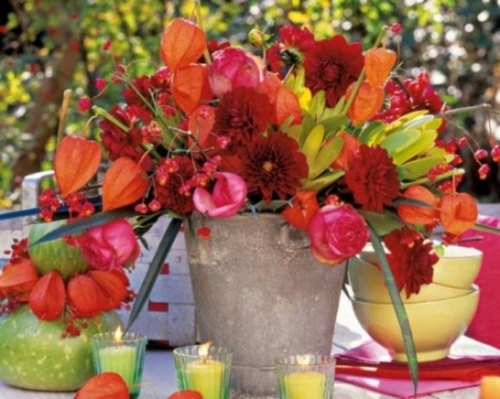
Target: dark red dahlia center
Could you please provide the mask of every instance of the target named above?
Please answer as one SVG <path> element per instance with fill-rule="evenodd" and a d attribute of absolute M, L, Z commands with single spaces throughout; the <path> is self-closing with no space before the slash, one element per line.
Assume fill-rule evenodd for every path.
<path fill-rule="evenodd" d="M 341 78 L 343 73 L 343 69 L 342 66 L 341 66 L 336 63 L 332 62 L 327 62 L 321 66 L 321 71 L 320 73 L 324 81 L 325 81 L 329 83 L 337 83 Z"/>

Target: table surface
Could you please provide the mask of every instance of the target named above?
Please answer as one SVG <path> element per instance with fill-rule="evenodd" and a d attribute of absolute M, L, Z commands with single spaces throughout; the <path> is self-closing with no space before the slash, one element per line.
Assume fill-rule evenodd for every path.
<path fill-rule="evenodd" d="M 165 349 L 148 349 L 146 357 L 140 399 L 165 399 L 169 395 L 177 390 L 172 351 Z M 354 316 L 348 298 L 342 296 L 338 315 L 333 348 L 334 353 L 350 348 L 356 347 L 367 339 L 366 333 L 362 330 Z M 68 399 L 74 397 L 74 393 L 37 392 L 22 390 L 8 386 L 0 382 L 0 399 Z M 391 399 L 395 397 L 380 394 L 375 392 L 342 382 L 335 381 L 335 399 Z M 464 353 L 475 354 L 493 354 L 500 355 L 500 350 L 484 345 L 467 337 L 461 337 L 454 345 L 464 349 Z M 424 398 L 455 399 L 478 399 L 478 387 L 469 388 L 438 393 Z"/>

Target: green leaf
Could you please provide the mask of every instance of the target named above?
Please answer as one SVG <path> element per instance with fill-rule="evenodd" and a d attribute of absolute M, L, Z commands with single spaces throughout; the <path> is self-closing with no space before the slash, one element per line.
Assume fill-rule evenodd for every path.
<path fill-rule="evenodd" d="M 405 225 L 394 213 L 387 211 L 381 212 L 377 212 L 361 211 L 362 215 L 378 236 L 383 236 L 388 234 L 394 230 L 401 228 Z"/>
<path fill-rule="evenodd" d="M 308 165 L 311 165 L 316 157 L 322 145 L 324 137 L 325 130 L 322 125 L 316 125 L 309 133 L 306 138 L 305 142 L 301 148 L 301 152 L 306 156 Z"/>
<path fill-rule="evenodd" d="M 370 239 L 378 258 L 394 309 L 398 322 L 400 326 L 408 362 L 408 366 L 412 380 L 415 393 L 417 390 L 419 377 L 418 376 L 418 363 L 416 354 L 416 350 L 411 329 L 404 305 L 399 292 L 393 275 L 385 254 L 380 237 L 376 234 L 374 230 L 370 227 L 371 232 Z"/>
<path fill-rule="evenodd" d="M 309 179 L 314 179 L 330 167 L 330 166 L 340 153 L 342 149 L 344 141 L 340 138 L 335 138 L 327 144 L 321 148 L 318 154 L 314 160 L 309 166 Z"/>
<path fill-rule="evenodd" d="M 419 130 L 404 130 L 406 131 L 401 131 L 391 134 L 380 142 L 380 146 L 386 149 L 390 157 L 394 157 L 396 154 L 401 152 L 409 147 L 413 146 L 419 139 L 420 141 L 421 133 Z"/>
<path fill-rule="evenodd" d="M 152 289 L 160 272 L 162 266 L 170 250 L 184 220 L 182 219 L 173 218 L 170 222 L 168 227 L 159 244 L 156 252 L 144 278 L 136 298 L 133 304 L 126 331 L 128 331 L 135 321 L 149 297 Z"/>
<path fill-rule="evenodd" d="M 437 136 L 437 131 L 433 130 L 428 130 L 421 133 L 420 139 L 405 149 L 399 152 L 393 156 L 393 161 L 396 165 L 400 165 L 409 160 L 417 156 L 417 155 L 425 153 L 426 151 L 434 145 L 435 140 Z"/>
<path fill-rule="evenodd" d="M 349 121 L 348 117 L 343 115 L 340 115 L 336 116 L 330 117 L 326 119 L 322 119 L 320 122 L 324 127 L 327 134 L 326 137 L 330 137 L 332 133 L 336 132 Z"/>
<path fill-rule="evenodd" d="M 341 170 L 335 170 L 335 171 L 322 174 L 321 176 L 313 180 L 310 180 L 303 182 L 303 189 L 308 190 L 320 191 L 322 189 L 326 187 L 337 180 L 345 174 L 345 172 Z"/>
<path fill-rule="evenodd" d="M 30 246 L 49 241 L 68 235 L 75 234 L 87 229 L 107 223 L 116 219 L 135 216 L 136 212 L 130 207 L 125 207 L 95 214 L 87 218 L 81 219 L 64 225 L 46 234 L 38 240 L 30 244 Z"/>
<path fill-rule="evenodd" d="M 405 130 L 408 129 L 419 129 L 424 126 L 428 124 L 437 118 L 433 115 L 423 115 L 418 117 L 407 122 L 405 122 L 403 126 Z M 441 121 L 439 121 L 438 128 L 441 123 Z M 429 127 L 426 126 L 427 130 Z"/>
<path fill-rule="evenodd" d="M 302 127 L 302 133 L 300 138 L 299 145 L 301 147 L 303 146 L 308 136 L 310 131 L 315 127 L 315 123 L 313 118 L 311 114 L 309 113 L 304 113 L 303 118 L 301 123 Z"/>
<path fill-rule="evenodd" d="M 384 126 L 386 126 L 381 122 L 378 121 L 367 124 L 360 133 L 358 139 L 363 143 L 367 144 L 371 143 L 373 145 L 378 144 L 385 136 Z"/>
<path fill-rule="evenodd" d="M 253 205 L 249 205 L 252 211 L 263 212 L 276 212 L 290 203 L 290 201 L 286 200 L 274 200 L 269 203 L 269 204 L 265 201 L 261 201 Z"/>
<path fill-rule="evenodd" d="M 500 228 L 493 227 L 488 225 L 486 225 L 479 223 L 475 223 L 473 227 L 471 227 L 475 230 L 491 233 L 496 234 L 500 234 Z"/>
<path fill-rule="evenodd" d="M 412 161 L 406 163 L 397 167 L 399 177 L 400 181 L 410 180 L 414 180 L 426 175 L 431 168 L 443 162 L 443 157 L 437 157 L 433 156 L 431 157 L 419 158 L 419 159 Z"/>
<path fill-rule="evenodd" d="M 325 92 L 323 91 L 318 91 L 313 97 L 311 101 L 309 111 L 313 116 L 315 120 L 318 120 L 319 118 L 322 114 L 325 108 L 326 104 L 326 99 Z"/>

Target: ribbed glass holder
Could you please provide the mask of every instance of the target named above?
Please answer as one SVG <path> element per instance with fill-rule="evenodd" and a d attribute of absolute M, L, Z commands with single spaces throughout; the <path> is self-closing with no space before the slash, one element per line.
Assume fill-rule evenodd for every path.
<path fill-rule="evenodd" d="M 96 373 L 109 372 L 114 372 L 120 375 L 124 380 L 129 388 L 130 398 L 135 399 L 139 397 L 144 363 L 144 355 L 147 342 L 147 338 L 143 335 L 132 333 L 125 333 L 118 342 L 113 333 L 109 332 L 92 335 L 92 349 L 94 369 Z"/>
<path fill-rule="evenodd" d="M 204 399 L 230 399 L 229 391 L 232 356 L 233 352 L 232 348 L 211 346 L 206 353 L 207 348 L 203 348 L 203 345 L 196 345 L 177 348 L 173 351 L 178 388 L 194 390 L 202 394 Z"/>
<path fill-rule="evenodd" d="M 333 399 L 335 367 L 335 358 L 330 356 L 310 355 L 295 355 L 293 356 L 284 356 L 276 359 L 275 363 L 280 399 Z"/>

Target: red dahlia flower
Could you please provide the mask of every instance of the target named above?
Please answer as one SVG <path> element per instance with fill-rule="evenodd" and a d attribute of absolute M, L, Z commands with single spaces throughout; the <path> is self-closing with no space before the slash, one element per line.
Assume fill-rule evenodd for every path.
<path fill-rule="evenodd" d="M 364 57 L 362 54 L 362 47 L 360 43 L 356 43 L 348 44 L 343 35 L 336 35 L 329 39 L 323 40 L 315 43 L 307 53 L 303 64 L 306 72 L 306 86 L 311 89 L 314 94 L 321 90 L 325 90 L 327 103 L 329 107 L 333 107 L 346 92 L 349 85 L 357 80 L 364 66 Z"/>
<path fill-rule="evenodd" d="M 399 180 L 396 166 L 393 163 L 386 150 L 380 147 L 369 147 L 365 145 L 361 145 L 356 157 L 352 161 L 352 168 L 346 172 L 345 177 L 346 184 L 353 193 L 355 202 L 361 205 L 363 210 L 379 212 L 383 210 L 384 205 L 389 206 L 399 194 Z"/>

